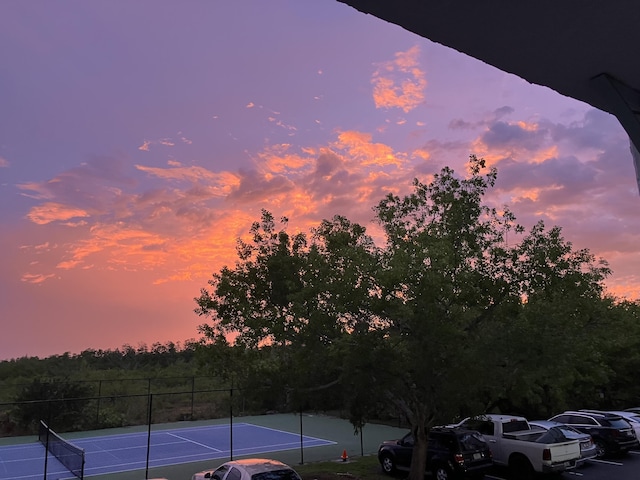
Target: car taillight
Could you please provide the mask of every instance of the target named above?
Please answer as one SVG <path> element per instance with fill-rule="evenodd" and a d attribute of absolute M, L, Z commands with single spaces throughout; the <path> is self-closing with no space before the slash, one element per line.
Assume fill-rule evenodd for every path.
<path fill-rule="evenodd" d="M 543 450 L 543 460 L 546 461 L 550 461 L 551 459 L 551 450 L 547 448 Z"/>
<path fill-rule="evenodd" d="M 458 453 L 457 452 L 454 456 L 455 461 L 459 464 L 462 465 L 464 464 L 464 458 L 462 454 Z"/>

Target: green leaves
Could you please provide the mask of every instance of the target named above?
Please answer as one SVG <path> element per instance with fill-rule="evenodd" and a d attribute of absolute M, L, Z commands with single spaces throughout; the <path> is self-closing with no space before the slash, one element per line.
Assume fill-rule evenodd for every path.
<path fill-rule="evenodd" d="M 299 393 L 339 382 L 354 425 L 359 426 L 382 408 L 398 408 L 417 430 L 492 406 L 546 411 L 568 400 L 572 387 L 584 394 L 595 386 L 585 365 L 593 366 L 592 379 L 603 380 L 610 374 L 602 365 L 602 352 L 624 351 L 629 345 L 610 346 L 608 351 L 600 341 L 589 346 L 589 338 L 613 311 L 603 297 L 603 281 L 611 273 L 605 261 L 596 259 L 587 249 L 577 250 L 563 238 L 560 226 L 547 229 L 541 221 L 526 232 L 507 207 L 498 209 L 485 203 L 485 195 L 496 183 L 497 171 L 471 155 L 465 177 L 445 166 L 428 184 L 414 179 L 412 192 L 404 196 L 389 194 L 374 207 L 375 219 L 385 235 L 383 244 L 377 246 L 364 227 L 339 215 L 321 222 L 309 235 L 289 236 L 285 218 L 278 227 L 271 213 L 263 211 L 261 221 L 252 224 L 250 242 L 238 241 L 238 260 L 234 267 L 220 270 L 197 300 L 199 314 L 211 317 L 212 324 L 201 327 L 208 338 L 232 337 L 236 345 L 256 350 L 267 346 L 280 365 L 281 382 Z"/>

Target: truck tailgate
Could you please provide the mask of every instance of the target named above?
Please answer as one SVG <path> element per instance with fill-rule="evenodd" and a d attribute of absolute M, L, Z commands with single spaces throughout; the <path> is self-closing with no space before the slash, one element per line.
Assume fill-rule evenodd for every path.
<path fill-rule="evenodd" d="M 551 458 L 553 463 L 561 462 L 566 461 L 578 459 L 580 456 L 580 452 L 579 441 L 573 440 L 568 442 L 549 444 L 548 446 L 551 451 Z"/>

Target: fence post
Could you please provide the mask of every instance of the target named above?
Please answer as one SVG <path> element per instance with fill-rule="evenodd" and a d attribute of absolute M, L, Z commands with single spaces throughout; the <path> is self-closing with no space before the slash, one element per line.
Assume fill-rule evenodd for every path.
<path fill-rule="evenodd" d="M 100 423 L 99 421 L 99 417 L 101 402 L 101 394 L 102 380 L 98 380 L 98 397 L 97 402 L 96 423 L 96 427 L 99 427 Z"/>
<path fill-rule="evenodd" d="M 303 410 L 301 405 L 299 413 L 300 431 L 300 465 L 304 465 L 304 452 L 303 431 Z"/>
<path fill-rule="evenodd" d="M 152 399 L 153 397 L 151 393 L 149 393 L 148 398 L 148 430 L 147 445 L 146 460 L 145 479 L 148 479 L 150 452 L 151 433 L 152 413 Z"/>
<path fill-rule="evenodd" d="M 230 460 L 233 460 L 233 385 L 230 390 L 230 402 L 229 400 L 230 408 Z"/>
<path fill-rule="evenodd" d="M 195 386 L 195 376 L 192 376 L 191 379 L 191 421 L 195 420 L 194 419 L 194 406 Z"/>

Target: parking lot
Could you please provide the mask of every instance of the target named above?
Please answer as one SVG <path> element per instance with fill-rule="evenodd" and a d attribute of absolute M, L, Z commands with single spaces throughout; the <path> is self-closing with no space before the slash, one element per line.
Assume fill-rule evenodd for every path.
<path fill-rule="evenodd" d="M 618 458 L 602 459 L 592 460 L 581 466 L 569 472 L 565 472 L 561 477 L 564 480 L 578 479 L 591 480 L 638 480 L 640 473 L 640 451 L 632 451 L 625 456 Z M 508 476 L 504 470 L 497 470 L 489 475 L 485 475 L 485 480 L 507 480 Z"/>

